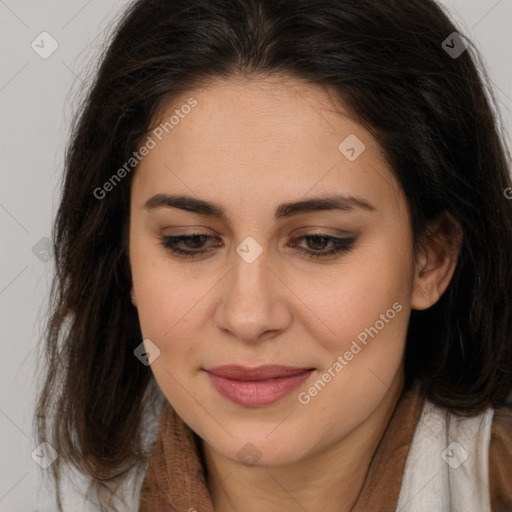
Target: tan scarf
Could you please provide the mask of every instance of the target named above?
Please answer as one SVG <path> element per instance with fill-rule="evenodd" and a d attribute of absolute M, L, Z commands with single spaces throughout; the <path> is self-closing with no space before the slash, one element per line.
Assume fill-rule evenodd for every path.
<path fill-rule="evenodd" d="M 154 446 L 150 462 L 140 492 L 139 512 L 214 512 L 212 501 L 206 485 L 200 441 L 197 435 L 192 431 L 166 402 L 159 421 L 158 436 Z M 424 401 L 418 392 L 418 387 L 414 386 L 411 390 L 405 391 L 399 401 L 373 457 L 360 495 L 352 512 L 395 510 L 398 499 L 404 466 L 414 432 Z"/>

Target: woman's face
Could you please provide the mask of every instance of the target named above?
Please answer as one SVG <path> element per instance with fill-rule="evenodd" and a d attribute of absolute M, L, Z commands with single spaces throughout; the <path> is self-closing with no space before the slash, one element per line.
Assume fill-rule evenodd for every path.
<path fill-rule="evenodd" d="M 233 80 L 220 81 L 184 96 L 162 113 L 146 143 L 149 150 L 139 164 L 132 182 L 129 247 L 135 297 L 142 331 L 150 354 L 151 368 L 163 393 L 182 419 L 213 448 L 228 459 L 272 466 L 292 463 L 324 450 L 364 424 L 376 411 L 390 389 L 402 380 L 402 359 L 414 285 L 412 235 L 406 201 L 371 134 L 336 109 L 325 89 L 293 80 L 264 79 L 245 83 Z M 250 372 L 268 364 L 293 368 L 289 370 Z M 217 377 L 210 370 L 227 365 L 237 365 L 243 368 L 219 370 Z M 172 248 L 196 255 L 192 257 L 172 252 Z M 167 238 L 195 235 L 199 237 L 179 240 Z M 170 196 L 185 196 L 188 200 L 173 201 Z"/>

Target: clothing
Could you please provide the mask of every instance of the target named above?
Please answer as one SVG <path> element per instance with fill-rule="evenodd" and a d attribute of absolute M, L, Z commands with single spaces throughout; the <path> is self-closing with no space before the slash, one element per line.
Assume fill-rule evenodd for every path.
<path fill-rule="evenodd" d="M 397 509 L 403 512 L 464 512 L 472 511 L 491 512 L 489 485 L 489 445 L 494 411 L 491 407 L 474 417 L 463 417 L 452 414 L 445 409 L 426 401 L 416 427 L 405 465 Z"/>
<path fill-rule="evenodd" d="M 403 392 L 372 459 L 360 494 L 352 512 L 397 512 L 402 506 L 402 511 L 452 512 L 456 504 L 445 500 L 444 509 L 428 509 L 429 499 L 437 499 L 427 493 L 430 484 L 426 486 L 421 499 L 423 508 L 415 508 L 404 489 L 413 492 L 411 478 L 427 476 L 420 471 L 422 460 L 435 461 L 435 465 L 428 470 L 433 472 L 433 484 L 444 485 L 465 470 L 467 478 L 456 489 L 465 488 L 479 493 L 482 504 L 487 501 L 490 512 L 512 512 L 512 411 L 507 409 L 488 410 L 470 421 L 462 421 L 420 396 L 418 385 Z M 214 512 L 204 475 L 204 467 L 199 438 L 177 415 L 167 402 L 160 418 L 158 435 L 147 471 L 140 489 L 139 512 Z M 449 447 L 446 441 L 459 443 L 470 455 L 465 462 L 457 467 L 449 467 L 450 452 L 445 453 L 443 460 L 441 448 L 455 450 L 455 454 L 460 460 L 466 456 L 456 445 Z M 488 512 L 473 507 L 477 505 L 466 500 L 467 509 L 463 512 Z M 423 459 L 420 454 L 425 448 L 430 450 Z M 476 467 L 481 474 L 475 476 L 472 472 Z M 440 438 L 439 432 L 443 432 L 447 439 Z M 490 492 L 485 491 L 487 482 Z"/>

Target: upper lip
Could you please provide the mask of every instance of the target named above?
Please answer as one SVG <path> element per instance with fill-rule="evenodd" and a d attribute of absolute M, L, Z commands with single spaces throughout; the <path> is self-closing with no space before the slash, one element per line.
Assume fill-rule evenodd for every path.
<path fill-rule="evenodd" d="M 238 365 L 225 365 L 207 369 L 205 370 L 209 373 L 229 379 L 245 381 L 258 380 L 264 380 L 274 378 L 287 377 L 297 375 L 309 370 L 313 370 L 313 368 L 307 367 L 294 367 L 278 365 L 264 365 L 257 367 L 246 367 Z"/>

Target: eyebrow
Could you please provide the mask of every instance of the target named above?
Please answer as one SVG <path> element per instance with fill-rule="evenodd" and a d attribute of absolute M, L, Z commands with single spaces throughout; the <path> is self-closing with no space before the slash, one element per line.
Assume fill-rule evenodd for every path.
<path fill-rule="evenodd" d="M 359 209 L 370 211 L 376 211 L 375 207 L 363 198 L 347 195 L 330 195 L 325 197 L 314 197 L 303 200 L 282 203 L 275 209 L 274 216 L 276 221 L 294 216 L 299 214 L 320 211 L 331 211 L 336 210 L 350 212 Z M 148 199 L 144 204 L 143 208 L 149 211 L 159 208 L 176 208 L 187 211 L 216 218 L 224 221 L 228 221 L 228 216 L 224 208 L 219 204 L 210 202 L 189 196 L 179 195 L 157 194 Z"/>

